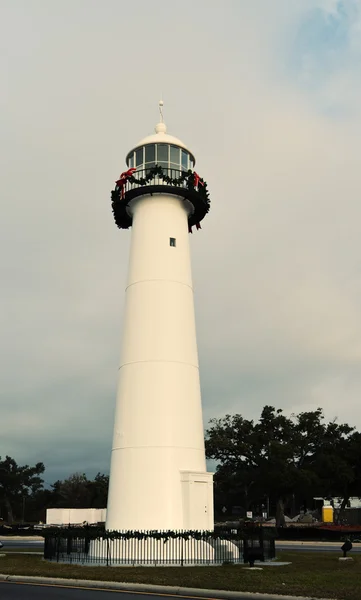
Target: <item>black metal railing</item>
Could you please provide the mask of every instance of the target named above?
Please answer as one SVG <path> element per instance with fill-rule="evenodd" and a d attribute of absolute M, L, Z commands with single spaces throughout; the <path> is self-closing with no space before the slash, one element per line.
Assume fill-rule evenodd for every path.
<path fill-rule="evenodd" d="M 162 174 L 157 174 L 149 181 L 143 184 L 152 186 L 165 185 L 173 185 L 167 182 L 167 178 L 177 182 L 176 187 L 185 188 L 189 187 L 188 179 L 187 177 L 188 171 L 172 168 L 162 167 Z M 145 180 L 153 170 L 153 167 L 136 169 L 133 175 L 136 180 Z M 140 184 L 128 180 L 125 184 L 124 191 L 125 193 L 131 190 L 139 188 Z"/>
<path fill-rule="evenodd" d="M 274 539 L 265 539 L 263 532 L 259 531 L 245 537 L 243 532 L 174 532 L 170 533 L 148 532 L 106 532 L 96 537 L 85 531 L 81 534 L 70 529 L 62 529 L 55 532 L 45 532 L 44 559 L 56 562 L 101 565 L 151 565 L 155 566 L 164 565 L 180 566 L 193 565 L 216 565 L 270 560 L 275 558 L 275 546 Z"/>

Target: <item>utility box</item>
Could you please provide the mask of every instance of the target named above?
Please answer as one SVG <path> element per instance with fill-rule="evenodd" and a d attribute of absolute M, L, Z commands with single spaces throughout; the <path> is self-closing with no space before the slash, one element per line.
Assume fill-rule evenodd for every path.
<path fill-rule="evenodd" d="M 333 523 L 334 519 L 334 511 L 332 506 L 328 505 L 322 507 L 322 521 L 325 523 Z"/>

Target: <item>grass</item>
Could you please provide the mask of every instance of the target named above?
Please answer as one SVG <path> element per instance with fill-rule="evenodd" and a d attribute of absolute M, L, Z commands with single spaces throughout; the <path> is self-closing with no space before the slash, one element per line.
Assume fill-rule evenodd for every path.
<path fill-rule="evenodd" d="M 266 567 L 261 571 L 249 571 L 241 565 L 233 566 L 210 567 L 91 567 L 43 562 L 42 557 L 33 555 L 9 554 L 0 559 L 0 573 L 7 574 L 113 581 L 214 589 L 308 596 L 315 598 L 329 598 L 341 600 L 360 600 L 361 562 L 361 555 L 354 554 L 353 561 L 338 561 L 339 553 L 309 553 L 287 552 L 279 552 L 279 560 L 293 562 L 290 566 Z"/>

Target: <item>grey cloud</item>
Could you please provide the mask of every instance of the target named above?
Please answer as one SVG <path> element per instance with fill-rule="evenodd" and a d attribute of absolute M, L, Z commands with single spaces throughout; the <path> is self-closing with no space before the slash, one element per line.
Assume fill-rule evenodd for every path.
<path fill-rule="evenodd" d="M 126 151 L 151 130 L 156 121 L 158 95 L 163 91 L 168 130 L 183 139 L 196 154 L 198 172 L 208 181 L 213 209 L 191 241 L 205 425 L 210 417 L 236 411 L 255 419 L 266 402 L 292 412 L 323 405 L 327 418 L 339 417 L 361 428 L 360 406 L 361 302 L 359 225 L 361 214 L 358 196 L 361 182 L 359 147 L 361 124 L 359 68 L 351 55 L 345 73 L 329 73 L 317 93 L 301 88 L 286 64 L 292 38 L 308 11 L 322 2 L 277 1 L 184 3 L 181 14 L 173 4 L 139 2 L 135 10 L 112 0 L 102 4 L 83 2 L 37 2 L 6 2 L 1 38 L 5 51 L 0 59 L 6 85 L 2 102 L 1 293 L 2 370 L 0 455 L 8 453 L 21 462 L 45 460 L 48 481 L 79 471 L 91 473 L 108 470 L 122 325 L 123 303 L 130 233 L 118 231 L 112 221 L 109 192 L 123 167 Z M 343 108 L 334 118 L 330 104 Z"/>

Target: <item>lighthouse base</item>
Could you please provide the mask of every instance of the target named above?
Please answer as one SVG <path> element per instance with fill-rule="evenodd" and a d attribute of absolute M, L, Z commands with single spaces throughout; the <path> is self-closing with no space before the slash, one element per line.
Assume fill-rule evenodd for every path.
<path fill-rule="evenodd" d="M 222 564 L 226 562 L 241 562 L 241 548 L 233 541 L 210 538 L 206 540 L 172 538 L 167 540 L 151 538 L 143 539 L 104 539 L 94 540 L 90 542 L 88 558 L 86 562 L 94 564 L 116 566 L 181 566 L 186 565 L 201 566 Z"/>

